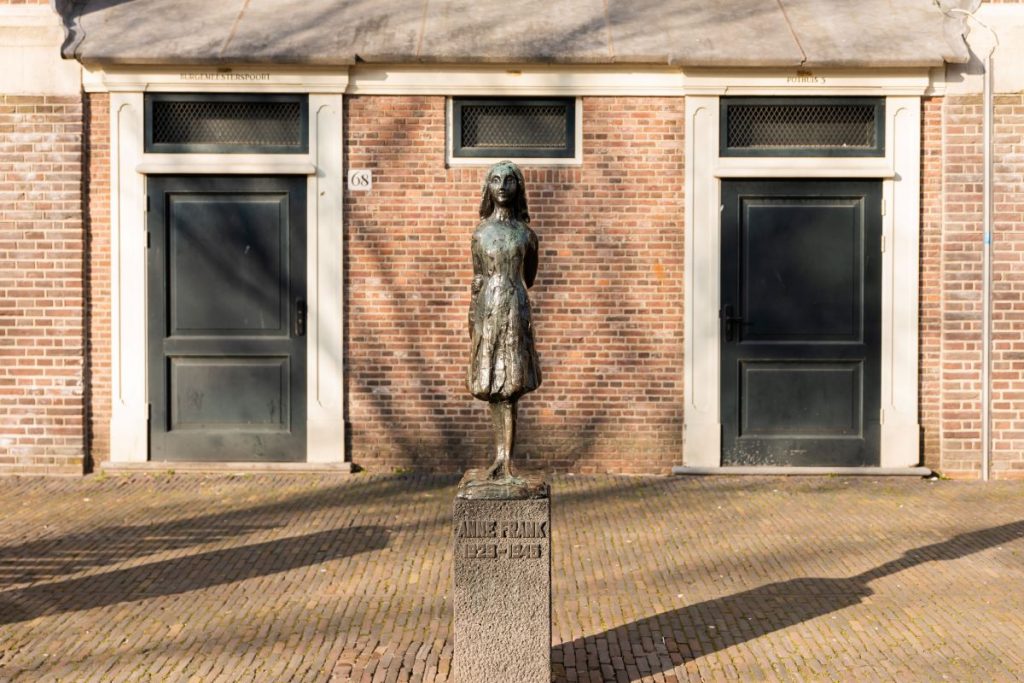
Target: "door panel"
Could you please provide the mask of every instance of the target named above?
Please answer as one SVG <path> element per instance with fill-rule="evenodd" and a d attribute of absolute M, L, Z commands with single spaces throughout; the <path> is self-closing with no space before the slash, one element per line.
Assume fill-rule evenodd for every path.
<path fill-rule="evenodd" d="M 216 461 L 296 461 L 305 460 L 305 340 L 300 322 L 306 294 L 305 237 L 305 178 L 284 177 L 150 177 L 149 182 L 149 379 L 151 410 L 151 460 Z"/>
<path fill-rule="evenodd" d="M 881 293 L 880 288 L 881 186 L 875 181 L 723 181 L 722 246 L 721 414 L 723 465 L 777 465 L 858 466 L 878 464 L 879 444 Z"/>
<path fill-rule="evenodd" d="M 281 262 L 288 249 L 287 215 L 288 194 L 264 195 L 224 194 L 172 194 L 168 196 L 168 212 L 172 222 L 168 271 L 172 335 L 248 335 L 258 330 L 273 335 L 281 333 L 287 326 L 286 300 L 282 296 L 288 288 L 282 281 L 289 264 Z"/>
<path fill-rule="evenodd" d="M 841 436 L 860 435 L 862 396 L 860 389 L 863 363 L 802 362 L 741 361 L 740 396 L 741 417 L 740 434 L 746 436 L 783 436 L 788 434 Z"/>
<path fill-rule="evenodd" d="M 189 429 L 226 429 L 235 428 L 259 431 L 287 432 L 290 426 L 289 358 L 276 357 L 212 358 L 199 356 L 170 358 L 170 422 L 172 430 Z"/>
<path fill-rule="evenodd" d="M 861 333 L 861 236 L 858 199 L 835 199 L 820 205 L 806 203 L 798 205 L 786 198 L 764 198 L 759 201 L 745 200 L 741 222 L 743 233 L 740 240 L 744 327 L 743 338 L 749 341 L 822 341 L 829 340 L 858 341 Z"/>

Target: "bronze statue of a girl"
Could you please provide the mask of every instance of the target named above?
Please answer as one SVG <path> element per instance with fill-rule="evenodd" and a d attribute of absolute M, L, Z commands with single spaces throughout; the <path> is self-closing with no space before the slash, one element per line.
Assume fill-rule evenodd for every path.
<path fill-rule="evenodd" d="M 540 366 L 534 343 L 531 309 L 526 290 L 534 284 L 538 263 L 538 237 L 530 227 L 525 186 L 521 170 L 513 162 L 503 161 L 491 166 L 484 179 L 479 213 L 481 220 L 473 235 L 471 244 L 473 268 L 472 294 L 468 317 L 471 346 L 467 385 L 473 396 L 489 403 L 494 435 L 495 461 L 486 473 L 486 480 L 498 482 L 517 482 L 512 473 L 511 462 L 515 440 L 517 400 L 523 395 L 538 388 L 541 383 Z"/>

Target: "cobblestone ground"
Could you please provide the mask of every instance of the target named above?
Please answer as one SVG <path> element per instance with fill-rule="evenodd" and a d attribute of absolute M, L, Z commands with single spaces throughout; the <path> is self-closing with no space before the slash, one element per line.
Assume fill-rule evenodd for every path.
<path fill-rule="evenodd" d="M 1024 490 L 1019 483 L 974 484 L 908 479 L 798 478 L 629 478 L 565 476 L 555 480 L 553 505 L 554 611 L 552 662 L 558 681 L 718 680 L 961 681 L 1024 680 Z M 22 681 L 448 681 L 452 656 L 449 523 L 455 480 L 449 477 L 163 475 L 74 479 L 0 478 L 0 679 Z"/>

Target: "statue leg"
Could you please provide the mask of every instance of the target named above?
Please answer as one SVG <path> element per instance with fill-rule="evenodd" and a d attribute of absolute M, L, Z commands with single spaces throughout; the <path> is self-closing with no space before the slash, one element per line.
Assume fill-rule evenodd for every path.
<path fill-rule="evenodd" d="M 487 472 L 487 478 L 497 478 L 501 476 L 500 470 L 505 459 L 503 451 L 505 442 L 505 422 L 502 408 L 503 404 L 498 402 L 493 402 L 489 404 L 492 427 L 495 458 L 494 462 Z"/>
<path fill-rule="evenodd" d="M 517 414 L 517 401 L 513 400 L 503 404 L 503 417 L 505 425 L 504 433 L 505 473 L 509 477 L 513 476 L 512 469 L 512 456 L 514 451 L 516 430 Z"/>
<path fill-rule="evenodd" d="M 494 462 L 487 472 L 487 477 L 491 479 L 500 479 L 512 477 L 511 462 L 511 457 L 514 447 L 517 406 L 515 401 L 490 403 L 490 407 L 495 443 L 496 457 Z"/>

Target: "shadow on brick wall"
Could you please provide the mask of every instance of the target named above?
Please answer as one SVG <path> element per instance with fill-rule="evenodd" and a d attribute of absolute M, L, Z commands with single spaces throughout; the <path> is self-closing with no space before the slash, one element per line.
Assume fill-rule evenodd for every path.
<path fill-rule="evenodd" d="M 463 385 L 469 346 L 466 323 L 471 267 L 469 250 L 483 169 L 444 167 L 444 98 L 353 98 L 346 109 L 346 167 L 372 167 L 377 177 L 372 194 L 346 193 L 345 273 L 346 415 L 351 424 L 347 447 L 355 462 L 374 469 L 405 468 L 452 471 L 485 464 L 490 458 L 487 407 L 471 398 Z M 682 385 L 681 198 L 660 185 L 649 192 L 664 194 L 637 210 L 624 198 L 596 201 L 593 195 L 614 190 L 632 172 L 638 183 L 655 173 L 650 170 L 608 168 L 590 160 L 586 168 L 552 169 L 525 168 L 531 211 L 541 242 L 541 269 L 531 292 L 544 384 L 520 402 L 519 463 L 561 471 L 663 472 L 680 457 L 682 433 Z M 602 130 L 613 129 L 615 116 L 654 116 L 632 102 L 622 104 L 623 111 L 595 113 Z M 683 154 L 651 144 L 637 153 L 635 165 Z M 612 158 L 620 150 L 605 139 L 589 140 L 594 157 Z M 662 115 L 683 115 L 668 107 Z"/>

